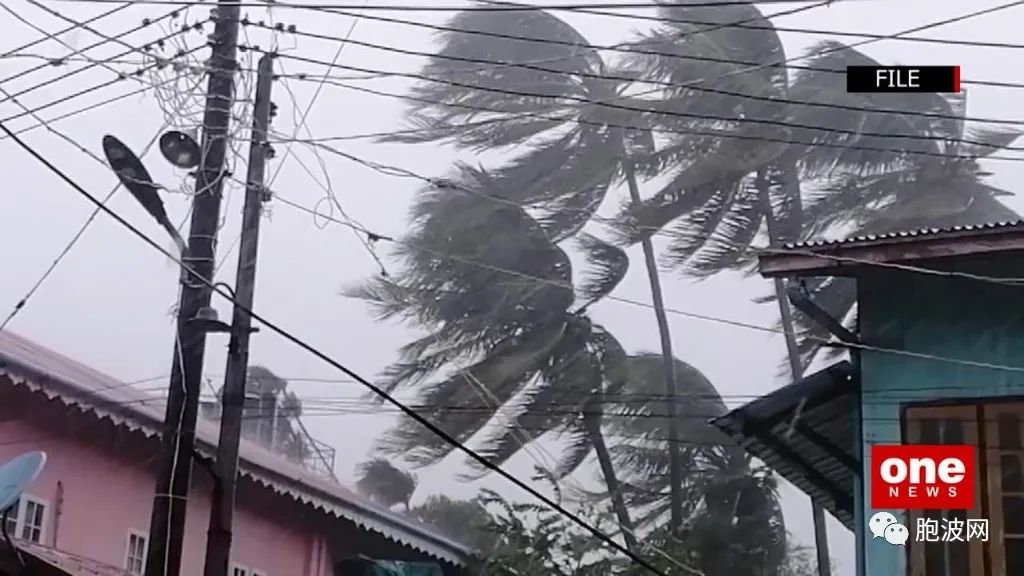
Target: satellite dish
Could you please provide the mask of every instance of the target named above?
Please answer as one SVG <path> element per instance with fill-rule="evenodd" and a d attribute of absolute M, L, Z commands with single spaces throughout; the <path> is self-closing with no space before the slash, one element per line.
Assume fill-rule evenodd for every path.
<path fill-rule="evenodd" d="M 24 490 L 36 479 L 46 464 L 46 453 L 37 451 L 24 454 L 13 459 L 0 468 L 0 511 L 6 510 L 19 499 Z"/>
<path fill-rule="evenodd" d="M 200 162 L 200 147 L 192 137 L 180 131 L 168 131 L 162 135 L 159 141 L 160 148 L 165 158 L 172 164 L 180 168 L 187 169 L 191 169 L 197 167 Z"/>

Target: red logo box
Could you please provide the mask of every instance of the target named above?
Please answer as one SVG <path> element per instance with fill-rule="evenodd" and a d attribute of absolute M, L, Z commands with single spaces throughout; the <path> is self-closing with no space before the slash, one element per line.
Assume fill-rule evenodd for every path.
<path fill-rule="evenodd" d="M 927 510 L 931 509 L 968 510 L 975 508 L 976 500 L 976 446 L 968 445 L 873 445 L 871 451 L 872 468 L 871 477 L 871 508 L 879 509 Z"/>

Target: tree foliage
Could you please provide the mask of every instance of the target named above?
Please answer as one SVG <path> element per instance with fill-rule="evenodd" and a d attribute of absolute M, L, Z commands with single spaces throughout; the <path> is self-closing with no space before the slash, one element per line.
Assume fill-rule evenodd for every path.
<path fill-rule="evenodd" d="M 410 500 L 417 487 L 416 477 L 412 473 L 399 469 L 386 459 L 380 458 L 374 458 L 361 464 L 358 469 L 359 476 L 356 485 L 360 492 L 389 508 L 402 503 L 408 511 Z"/>

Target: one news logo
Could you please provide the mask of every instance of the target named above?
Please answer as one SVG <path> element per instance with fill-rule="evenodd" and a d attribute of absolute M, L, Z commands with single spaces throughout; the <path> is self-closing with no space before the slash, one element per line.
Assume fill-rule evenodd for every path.
<path fill-rule="evenodd" d="M 976 447 L 968 445 L 873 445 L 871 452 L 872 467 L 871 488 L 871 507 L 877 509 L 925 510 L 930 509 L 967 510 L 975 508 L 975 485 Z"/>

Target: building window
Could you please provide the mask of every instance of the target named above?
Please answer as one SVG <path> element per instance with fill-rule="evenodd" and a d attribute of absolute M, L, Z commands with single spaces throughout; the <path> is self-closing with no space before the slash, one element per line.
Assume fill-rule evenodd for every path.
<path fill-rule="evenodd" d="M 991 402 L 949 406 L 914 406 L 907 409 L 904 422 L 905 440 L 912 444 L 972 444 L 978 446 L 979 462 L 976 481 L 979 497 L 975 509 L 967 511 L 916 511 L 909 516 L 912 534 L 918 518 L 935 518 L 941 524 L 943 520 L 989 519 L 988 542 L 911 542 L 909 547 L 910 561 L 910 576 L 989 576 L 1007 574 L 1024 574 L 1024 402 Z"/>
<path fill-rule="evenodd" d="M 144 573 L 148 542 L 148 535 L 144 533 L 136 531 L 131 531 L 128 536 L 125 565 L 125 569 L 132 574 L 142 575 Z"/>
<path fill-rule="evenodd" d="M 45 534 L 47 515 L 49 506 L 46 501 L 27 495 L 23 495 L 12 507 L 9 514 L 6 529 L 12 537 L 38 543 L 42 542 Z"/>

